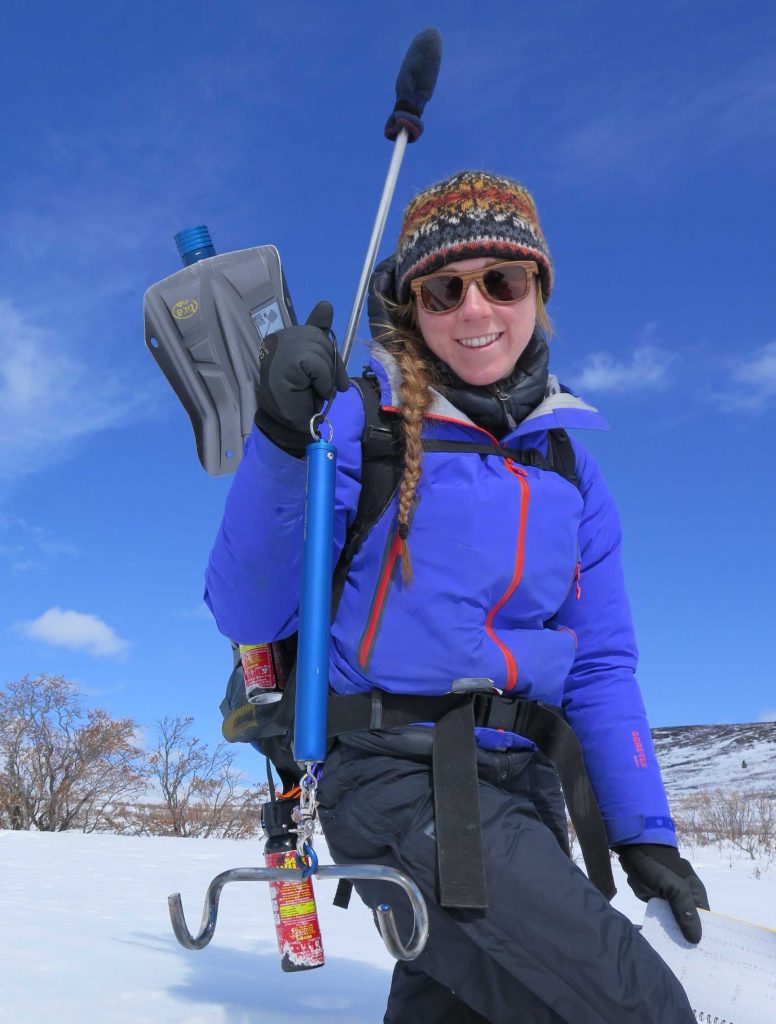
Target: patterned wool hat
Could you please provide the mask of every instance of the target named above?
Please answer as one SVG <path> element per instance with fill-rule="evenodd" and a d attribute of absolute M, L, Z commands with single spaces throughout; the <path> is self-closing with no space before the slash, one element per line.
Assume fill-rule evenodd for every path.
<path fill-rule="evenodd" d="M 535 260 L 538 265 L 543 297 L 547 300 L 552 289 L 553 271 L 549 249 L 542 233 L 534 200 L 526 188 L 514 180 L 480 171 L 464 171 L 431 186 L 417 195 L 408 205 L 405 211 L 396 253 L 396 289 L 398 302 L 409 301 L 411 279 L 438 270 L 448 262 L 482 256 Z"/>

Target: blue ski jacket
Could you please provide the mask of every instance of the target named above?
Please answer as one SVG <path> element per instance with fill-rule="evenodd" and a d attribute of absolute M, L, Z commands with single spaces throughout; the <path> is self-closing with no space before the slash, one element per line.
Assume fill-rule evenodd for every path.
<path fill-rule="evenodd" d="M 621 563 L 621 527 L 612 497 L 593 458 L 575 441 L 578 487 L 550 470 L 518 465 L 498 455 L 426 451 L 409 538 L 414 580 L 406 587 L 401 580 L 395 497 L 352 560 L 332 630 L 329 685 L 339 694 L 381 689 L 417 695 L 444 694 L 459 677 L 488 677 L 504 692 L 561 706 L 578 737 L 612 845 L 637 842 L 676 845 L 674 829 L 636 677 L 637 649 Z M 254 427 L 229 493 L 222 522 L 207 568 L 205 598 L 223 635 L 245 644 L 271 642 L 297 631 L 302 546 L 305 463 L 281 451 Z M 499 442 L 438 393 L 426 417 L 424 436 L 438 440 L 475 442 L 545 451 L 550 427 L 607 429 L 601 414 L 550 378 L 545 399 Z M 338 557 L 358 505 L 364 408 L 359 392 L 353 387 L 337 396 L 329 413 L 337 455 L 334 560 Z M 398 375 L 389 355 L 377 348 L 370 362 L 380 381 L 383 408 L 398 409 Z M 491 729 L 478 729 L 477 743 L 491 750 L 533 746 L 525 738 Z"/>

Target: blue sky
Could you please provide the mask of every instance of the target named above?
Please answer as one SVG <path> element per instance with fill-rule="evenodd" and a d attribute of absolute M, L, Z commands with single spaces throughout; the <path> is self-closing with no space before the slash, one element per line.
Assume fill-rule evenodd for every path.
<path fill-rule="evenodd" d="M 297 312 L 303 315 L 322 297 L 334 302 L 336 331 L 344 331 L 391 149 L 381 136 L 399 64 L 412 35 L 431 24 L 441 29 L 445 49 L 438 87 L 426 113 L 427 134 L 407 154 L 382 249 L 389 252 L 402 206 L 418 188 L 467 166 L 518 176 L 534 192 L 556 266 L 552 368 L 608 416 L 611 432 L 585 436 L 617 496 L 624 524 L 626 569 L 642 654 L 640 677 L 653 725 L 755 720 L 776 714 L 773 667 L 776 362 L 773 187 L 776 151 L 776 17 L 770 4 L 562 2 L 536 7 L 500 2 L 396 3 L 389 8 L 361 3 L 115 2 L 8 4 L 0 49 L 4 121 L 0 190 L 0 623 L 2 682 L 38 672 L 61 673 L 79 684 L 93 703 L 150 726 L 161 715 L 193 713 L 198 733 L 212 743 L 221 736 L 218 708 L 231 657 L 201 604 L 202 574 L 229 483 L 201 471 L 187 418 L 143 344 L 142 301 L 145 288 L 178 269 L 173 232 L 204 221 L 221 252 L 272 242 L 281 250 Z"/>

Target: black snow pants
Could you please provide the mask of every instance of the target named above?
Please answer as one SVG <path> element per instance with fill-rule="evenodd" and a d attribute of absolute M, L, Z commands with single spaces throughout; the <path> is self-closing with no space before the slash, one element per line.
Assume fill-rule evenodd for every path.
<path fill-rule="evenodd" d="M 430 759 L 368 752 L 340 743 L 327 758 L 319 790 L 319 813 L 332 857 L 339 863 L 372 862 L 400 868 L 414 880 L 427 899 L 431 932 L 426 948 L 415 961 L 396 963 L 384 1024 L 694 1024 L 694 1016 L 680 983 L 629 921 L 609 904 L 567 855 L 563 803 L 554 769 L 537 753 L 478 751 L 479 791 L 490 907 L 484 911 L 441 909 L 436 898 L 436 860 Z M 397 885 L 365 881 L 355 887 L 370 909 L 386 902 L 393 906 L 401 938 L 408 942 L 412 924 L 409 902 Z"/>

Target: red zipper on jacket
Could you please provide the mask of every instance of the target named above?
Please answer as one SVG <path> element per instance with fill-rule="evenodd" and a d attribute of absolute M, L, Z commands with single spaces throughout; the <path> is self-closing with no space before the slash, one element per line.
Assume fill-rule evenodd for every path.
<path fill-rule="evenodd" d="M 493 629 L 493 621 L 496 615 L 513 593 L 519 584 L 523 574 L 525 555 L 525 538 L 528 508 L 530 493 L 526 472 L 510 459 L 505 459 L 505 465 L 519 480 L 521 491 L 517 546 L 514 569 L 512 579 L 507 590 L 490 612 L 486 621 L 486 630 L 493 641 L 502 652 L 507 664 L 507 678 L 506 689 L 511 690 L 516 686 L 518 678 L 518 668 L 513 654 L 498 638 Z"/>
<path fill-rule="evenodd" d="M 358 651 L 358 664 L 362 669 L 366 668 L 370 658 L 387 597 L 393 572 L 401 552 L 401 538 L 397 531 L 393 537 L 389 536 L 383 559 L 383 563 L 373 598 L 365 630 L 360 641 Z"/>
<path fill-rule="evenodd" d="M 507 665 L 507 680 L 506 689 L 512 689 L 517 685 L 518 670 L 514 655 L 497 637 L 492 628 L 493 619 L 517 587 L 522 577 L 525 553 L 525 534 L 530 491 L 525 470 L 510 459 L 504 459 L 504 463 L 520 482 L 521 494 L 517 548 L 513 576 L 507 591 L 491 610 L 486 621 L 486 630 L 491 639 L 501 650 Z M 358 647 L 358 664 L 363 670 L 368 665 L 383 612 L 393 572 L 401 552 L 401 539 L 397 532 L 392 539 L 389 535 L 381 571 L 373 598 L 366 627 Z M 427 412 L 424 417 L 473 428 L 486 435 L 495 445 L 499 445 L 497 438 L 488 431 L 472 423 Z M 398 408 L 385 405 L 387 411 L 400 412 Z"/>

